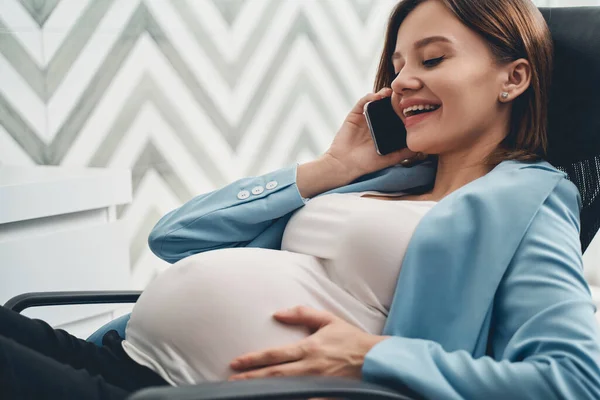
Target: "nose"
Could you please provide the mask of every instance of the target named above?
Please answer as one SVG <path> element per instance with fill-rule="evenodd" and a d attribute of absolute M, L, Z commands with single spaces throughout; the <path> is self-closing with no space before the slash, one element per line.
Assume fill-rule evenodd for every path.
<path fill-rule="evenodd" d="M 405 65 L 400 72 L 391 83 L 391 88 L 395 93 L 402 94 L 409 90 L 415 91 L 420 89 L 422 85 L 421 81 L 418 77 L 409 67 Z"/>

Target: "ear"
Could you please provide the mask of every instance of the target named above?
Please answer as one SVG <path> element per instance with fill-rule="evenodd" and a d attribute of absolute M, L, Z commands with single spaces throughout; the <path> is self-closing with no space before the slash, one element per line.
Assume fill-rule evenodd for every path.
<path fill-rule="evenodd" d="M 499 97 L 503 102 L 510 102 L 526 91 L 530 84 L 531 80 L 531 67 L 529 62 L 525 59 L 521 58 L 506 65 L 503 69 L 504 80 L 501 92 L 508 92 L 508 96 L 506 99 Z"/>

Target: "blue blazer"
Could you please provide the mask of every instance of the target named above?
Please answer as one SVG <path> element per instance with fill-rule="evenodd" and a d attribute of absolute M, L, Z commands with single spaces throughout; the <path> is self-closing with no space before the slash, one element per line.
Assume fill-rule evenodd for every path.
<path fill-rule="evenodd" d="M 406 386 L 430 399 L 600 399 L 600 330 L 594 316 L 595 309 L 583 272 L 579 232 L 580 197 L 577 188 L 559 171 L 546 162 L 528 163 L 504 161 L 487 174 L 445 197 L 425 215 L 414 232 L 404 259 L 393 302 L 383 333 L 392 337 L 379 343 L 367 354 L 362 371 L 364 380 L 399 388 Z M 171 263 L 196 253 L 227 247 L 257 247 L 279 249 L 286 224 L 293 213 L 305 204 L 296 186 L 296 165 L 261 176 L 241 179 L 219 190 L 198 196 L 163 217 L 150 234 L 149 244 L 154 254 Z M 400 192 L 432 183 L 435 173 L 434 165 L 427 163 L 410 168 L 396 166 L 364 176 L 351 184 L 323 194 L 363 191 Z M 254 187 L 266 188 L 261 192 L 251 193 Z"/>

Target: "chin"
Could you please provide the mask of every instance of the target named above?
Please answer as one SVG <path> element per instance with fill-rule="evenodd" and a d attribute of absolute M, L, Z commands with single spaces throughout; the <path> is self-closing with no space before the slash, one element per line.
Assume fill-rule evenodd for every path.
<path fill-rule="evenodd" d="M 421 132 L 417 133 L 415 132 L 413 133 L 408 133 L 407 136 L 407 141 L 406 139 L 408 149 L 416 153 L 421 153 L 431 155 L 439 154 L 440 150 L 444 148 L 444 143 L 440 141 L 438 135 L 431 133 L 425 132 Z M 433 137 L 439 140 L 432 140 Z"/>
<path fill-rule="evenodd" d="M 407 134 L 407 145 L 408 149 L 415 153 L 419 152 L 427 154 L 430 154 L 431 148 L 431 147 L 426 141 L 417 139 L 413 136 L 411 139 L 411 134 Z"/>

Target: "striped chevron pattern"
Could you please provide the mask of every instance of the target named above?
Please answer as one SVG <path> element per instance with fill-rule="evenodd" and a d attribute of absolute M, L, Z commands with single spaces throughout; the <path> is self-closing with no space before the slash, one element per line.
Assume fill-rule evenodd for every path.
<path fill-rule="evenodd" d="M 133 170 L 134 202 L 119 211 L 129 227 L 132 273 L 135 287 L 142 287 L 165 265 L 150 253 L 145 242 L 149 231 L 160 216 L 197 194 L 215 189 L 239 177 L 258 174 L 298 161 L 311 159 L 325 150 L 352 104 L 371 88 L 387 17 L 396 0 L 0 0 L 0 164 L 39 164 L 126 168 Z"/>
<path fill-rule="evenodd" d="M 0 164 L 31 165 L 38 164 L 126 168 L 133 170 L 134 202 L 120 210 L 120 216 L 128 222 L 133 286 L 142 289 L 157 272 L 167 266 L 150 253 L 146 244 L 147 234 L 159 217 L 197 194 L 211 190 L 243 176 L 253 175 L 315 157 L 326 149 L 339 125 L 355 101 L 371 89 L 383 38 L 387 17 L 396 0 L 0 0 Z"/>

